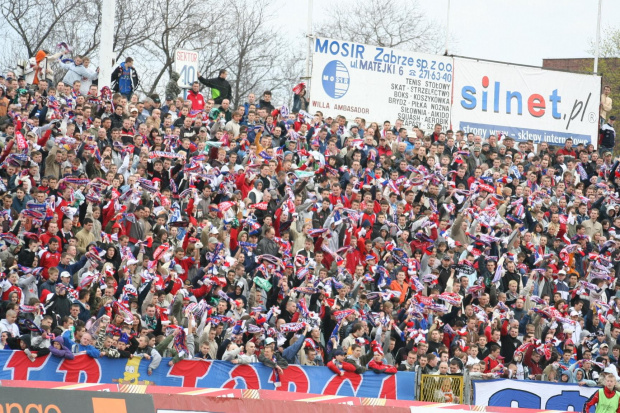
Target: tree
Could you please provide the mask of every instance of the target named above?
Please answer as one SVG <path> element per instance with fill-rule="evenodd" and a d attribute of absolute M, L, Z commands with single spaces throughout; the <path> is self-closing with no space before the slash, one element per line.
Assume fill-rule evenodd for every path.
<path fill-rule="evenodd" d="M 177 48 L 199 51 L 200 71 L 207 77 L 214 77 L 221 68 L 228 69 L 233 95 L 233 104 L 241 103 L 250 92 L 259 93 L 270 89 L 278 101 L 290 100 L 292 86 L 298 82 L 303 70 L 304 40 L 280 37 L 273 30 L 279 23 L 272 13 L 279 6 L 266 0 L 133 0 L 129 2 L 116 0 L 114 47 L 116 60 L 129 56 L 134 57 L 141 79 L 139 90 L 147 95 L 162 90 L 174 67 L 174 55 Z M 14 68 L 18 60 L 33 56 L 40 48 L 54 53 L 57 43 L 64 41 L 73 47 L 72 55 L 90 55 L 93 66 L 107 64 L 111 62 L 96 62 L 100 38 L 102 0 L 4 0 L 0 5 L 0 21 L 9 40 L 0 54 L 0 64 L 7 69 Z M 63 71 L 56 71 L 58 80 L 64 75 Z"/>
<path fill-rule="evenodd" d="M 50 40 L 56 37 L 59 25 L 62 20 L 68 20 L 75 24 L 79 20 L 74 18 L 77 12 L 76 9 L 83 4 L 84 0 L 57 0 L 53 1 L 41 0 L 3 0 L 0 8 L 0 12 L 3 18 L 3 22 L 11 28 L 25 48 L 29 58 L 37 53 L 36 52 L 45 46 L 49 46 Z"/>
<path fill-rule="evenodd" d="M 604 30 L 599 50 L 599 57 L 606 58 L 616 57 L 620 57 L 620 29 L 614 29 L 608 28 Z M 591 43 L 589 52 L 593 55 L 595 54 L 595 45 L 593 41 Z"/>
<path fill-rule="evenodd" d="M 188 48 L 194 49 L 193 44 L 201 44 L 205 46 L 201 39 L 214 37 L 216 26 L 221 8 L 207 1 L 195 0 L 156 0 L 153 6 L 159 12 L 157 34 L 151 38 L 150 43 L 147 47 L 151 52 L 153 56 L 161 65 L 158 69 L 148 91 L 149 94 L 154 92 L 165 73 L 171 74 L 174 61 L 174 54 L 177 49 Z"/>
<path fill-rule="evenodd" d="M 256 91 L 261 83 L 267 82 L 274 60 L 278 59 L 278 54 L 276 36 L 268 32 L 269 22 L 274 17 L 269 14 L 266 1 L 228 0 L 228 23 L 233 29 L 226 45 L 226 52 L 220 56 L 224 67 L 228 69 L 231 76 L 232 98 L 232 104 L 240 104 L 242 99 L 251 91 Z"/>
<path fill-rule="evenodd" d="M 84 1 L 76 1 L 70 15 L 66 15 L 57 22 L 52 33 L 53 37 L 46 44 L 63 41 L 72 46 L 74 55 L 90 55 L 98 49 L 100 41 L 101 11 L 101 0 L 92 2 Z M 76 24 L 76 20 L 72 16 L 79 17 L 80 24 Z"/>
<path fill-rule="evenodd" d="M 63 41 L 72 46 L 74 55 L 88 55 L 95 60 L 99 45 L 100 37 L 102 0 L 53 0 L 4 0 L 0 6 L 0 20 L 6 29 L 6 35 L 12 40 L 10 51 L 5 47 L 2 54 L 4 67 L 14 67 L 18 60 L 34 56 L 38 50 L 44 49 L 53 53 L 56 49 L 56 44 Z M 131 48 L 145 43 L 159 28 L 156 10 L 150 0 L 133 0 L 129 2 L 116 0 L 114 47 L 118 57 Z"/>
<path fill-rule="evenodd" d="M 338 12 L 332 14 L 330 20 L 320 26 L 316 32 L 319 36 L 386 47 L 433 53 L 441 51 L 443 37 L 442 30 L 435 24 L 427 20 L 416 1 L 412 0 L 347 0 L 338 3 Z"/>
<path fill-rule="evenodd" d="M 272 8 L 267 0 L 250 1 L 246 0 L 228 0 L 226 20 L 229 30 L 224 31 L 220 30 L 222 47 L 219 56 L 221 62 L 219 67 L 211 67 L 209 71 L 213 74 L 220 68 L 227 68 L 232 89 L 232 104 L 237 105 L 241 104 L 250 91 L 259 94 L 266 90 L 270 90 L 276 94 L 278 90 L 288 88 L 289 92 L 293 82 L 297 80 L 301 74 L 300 64 L 303 60 L 299 50 L 289 46 L 273 33 L 272 28 L 277 26 L 277 22 L 271 12 Z"/>
<path fill-rule="evenodd" d="M 161 16 L 151 0 L 135 0 L 129 1 L 117 0 L 116 5 L 114 44 L 113 49 L 116 54 L 117 62 L 125 52 L 137 46 L 141 46 L 156 34 L 159 28 Z M 102 0 L 97 0 L 100 5 Z"/>
<path fill-rule="evenodd" d="M 613 103 L 612 111 L 607 116 L 613 115 L 618 116 L 620 113 L 619 106 L 620 108 L 620 29 L 613 29 L 609 28 L 604 30 L 599 50 L 599 62 L 597 71 L 603 78 L 603 85 L 611 85 L 611 96 Z M 593 61 L 582 69 L 588 72 L 593 72 Z M 588 52 L 593 55 L 595 54 L 595 43 L 592 41 Z"/>

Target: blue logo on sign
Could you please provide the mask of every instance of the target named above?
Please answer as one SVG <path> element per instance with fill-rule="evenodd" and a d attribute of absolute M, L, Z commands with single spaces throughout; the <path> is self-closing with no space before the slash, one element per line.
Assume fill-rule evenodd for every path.
<path fill-rule="evenodd" d="M 349 73 L 345 65 L 340 61 L 335 60 L 328 63 L 325 67 L 322 74 L 322 84 L 325 91 L 329 96 L 335 99 L 338 99 L 344 96 L 347 92 L 349 87 L 350 81 Z"/>

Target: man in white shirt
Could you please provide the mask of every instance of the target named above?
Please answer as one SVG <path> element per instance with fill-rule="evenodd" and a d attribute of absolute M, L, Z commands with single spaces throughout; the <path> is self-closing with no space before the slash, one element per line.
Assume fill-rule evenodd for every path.
<path fill-rule="evenodd" d="M 17 314 L 15 310 L 8 310 L 6 314 L 6 318 L 1 320 L 0 321 L 0 334 L 6 331 L 11 335 L 11 337 L 15 338 L 19 337 L 19 328 L 16 322 L 17 318 Z"/>

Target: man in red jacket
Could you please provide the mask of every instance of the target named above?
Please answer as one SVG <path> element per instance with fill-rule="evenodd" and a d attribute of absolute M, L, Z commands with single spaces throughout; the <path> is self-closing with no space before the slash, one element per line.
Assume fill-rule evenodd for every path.
<path fill-rule="evenodd" d="M 577 156 L 575 151 L 572 147 L 573 141 L 571 138 L 567 138 L 565 142 L 565 146 L 561 149 L 557 151 L 557 154 L 561 154 L 565 156 L 570 156 L 574 158 L 578 157 Z"/>
<path fill-rule="evenodd" d="M 187 100 L 190 100 L 192 104 L 191 109 L 193 111 L 203 111 L 205 104 L 204 96 L 200 92 L 200 83 L 196 80 L 192 85 L 192 89 L 188 92 L 187 96 Z"/>

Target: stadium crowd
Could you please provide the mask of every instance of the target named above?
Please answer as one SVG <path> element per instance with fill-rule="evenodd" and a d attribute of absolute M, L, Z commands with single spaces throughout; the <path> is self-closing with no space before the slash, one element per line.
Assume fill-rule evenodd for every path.
<path fill-rule="evenodd" d="M 341 376 L 344 372 L 393 374 L 400 370 L 455 376 L 467 370 L 472 377 L 569 382 L 592 387 L 617 371 L 620 354 L 620 280 L 616 279 L 620 241 L 619 169 L 612 153 L 615 143 L 614 116 L 604 120 L 598 153 L 592 145 L 575 145 L 569 138 L 562 148 L 501 136 L 477 136 L 436 126 L 430 131 L 403 128 L 402 121 L 335 118 L 309 112 L 306 85 L 295 86 L 293 109 L 274 104 L 268 91 L 233 105 L 226 69 L 213 79 L 199 78 L 185 98 L 172 83 L 164 96 L 138 94 L 139 75 L 130 57 L 113 72 L 112 89 L 91 85 L 98 75 L 83 57 L 61 60 L 65 79 L 54 84 L 51 73 L 38 64 L 48 57 L 38 55 L 34 71 L 21 77 L 12 72 L 0 77 L 0 159 L 2 298 L 0 313 L 1 346 L 6 350 L 25 351 L 31 360 L 43 356 L 73 358 L 76 353 L 113 358 L 141 357 L 150 360 L 149 375 L 169 356 L 171 365 L 182 359 L 225 360 L 237 364 L 262 363 L 281 376 L 289 364 L 325 366 Z M 612 110 L 607 92 L 601 114 Z"/>

